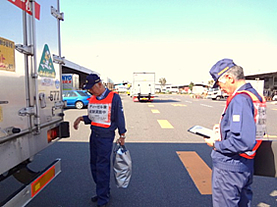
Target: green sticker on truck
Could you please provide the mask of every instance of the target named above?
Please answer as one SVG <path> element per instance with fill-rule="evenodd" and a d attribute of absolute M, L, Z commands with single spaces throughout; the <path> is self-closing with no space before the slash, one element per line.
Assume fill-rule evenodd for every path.
<path fill-rule="evenodd" d="M 38 73 L 40 77 L 44 77 L 55 78 L 56 74 L 53 63 L 51 56 L 51 54 L 47 44 L 45 44 L 44 47 L 42 54 L 42 55 L 39 66 Z"/>

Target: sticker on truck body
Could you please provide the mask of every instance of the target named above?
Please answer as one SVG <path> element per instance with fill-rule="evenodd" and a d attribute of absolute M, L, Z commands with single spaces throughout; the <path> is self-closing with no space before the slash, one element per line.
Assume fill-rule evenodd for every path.
<path fill-rule="evenodd" d="M 15 72 L 15 43 L 12 41 L 0 37 L 0 70 Z"/>
<path fill-rule="evenodd" d="M 44 47 L 42 54 L 42 55 L 39 66 L 38 71 L 39 76 L 42 77 L 55 78 L 56 74 L 53 63 L 51 56 L 51 54 L 49 48 L 47 44 L 45 44 Z"/>

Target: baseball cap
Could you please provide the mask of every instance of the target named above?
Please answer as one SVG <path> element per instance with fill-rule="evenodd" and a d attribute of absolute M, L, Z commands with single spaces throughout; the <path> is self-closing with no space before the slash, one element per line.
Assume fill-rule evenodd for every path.
<path fill-rule="evenodd" d="M 89 89 L 91 88 L 97 83 L 101 81 L 100 77 L 96 74 L 89 74 L 86 79 L 86 82 L 83 88 L 85 89 Z"/>
<path fill-rule="evenodd" d="M 217 82 L 220 77 L 231 68 L 237 65 L 232 61 L 234 60 L 230 59 L 224 58 L 226 59 L 223 59 L 219 61 L 211 68 L 209 72 L 213 79 L 215 83 L 214 82 L 213 88 L 217 87 Z"/>

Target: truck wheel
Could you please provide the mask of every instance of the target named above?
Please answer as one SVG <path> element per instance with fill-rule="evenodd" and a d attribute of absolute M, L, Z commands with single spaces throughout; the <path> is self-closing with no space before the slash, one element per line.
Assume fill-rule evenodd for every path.
<path fill-rule="evenodd" d="M 220 100 L 221 98 L 222 97 L 218 96 L 217 95 L 216 100 Z"/>
<path fill-rule="evenodd" d="M 75 104 L 75 107 L 78 109 L 82 109 L 84 106 L 83 102 L 79 101 L 78 100 Z"/>

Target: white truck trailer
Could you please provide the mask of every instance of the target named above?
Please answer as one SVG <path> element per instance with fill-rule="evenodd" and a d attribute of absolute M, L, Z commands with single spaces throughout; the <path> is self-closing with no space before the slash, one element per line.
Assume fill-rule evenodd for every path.
<path fill-rule="evenodd" d="M 134 71 L 133 76 L 132 93 L 133 101 L 153 101 L 155 94 L 155 73 L 153 72 L 135 72 Z"/>
<path fill-rule="evenodd" d="M 60 159 L 49 161 L 49 163 L 38 163 L 43 166 L 36 172 L 31 170 L 29 164 L 32 160 L 37 159 L 36 154 L 49 146 L 56 141 L 62 138 L 69 137 L 69 123 L 63 121 L 64 114 L 63 111 L 64 104 L 62 100 L 61 70 L 63 62 L 61 55 L 60 32 L 60 21 L 63 20 L 63 14 L 59 10 L 59 0 L 36 1 L 34 0 L 1 0 L 0 5 L 0 11 L 1 15 L 0 22 L 1 27 L 0 34 L 0 87 L 1 89 L 0 108 L 0 183 L 1 195 L 0 206 L 11 207 L 25 206 L 48 184 L 61 172 Z M 12 185 L 11 182 L 18 182 L 18 185 Z M 8 190 L 11 194 L 7 195 Z"/>

